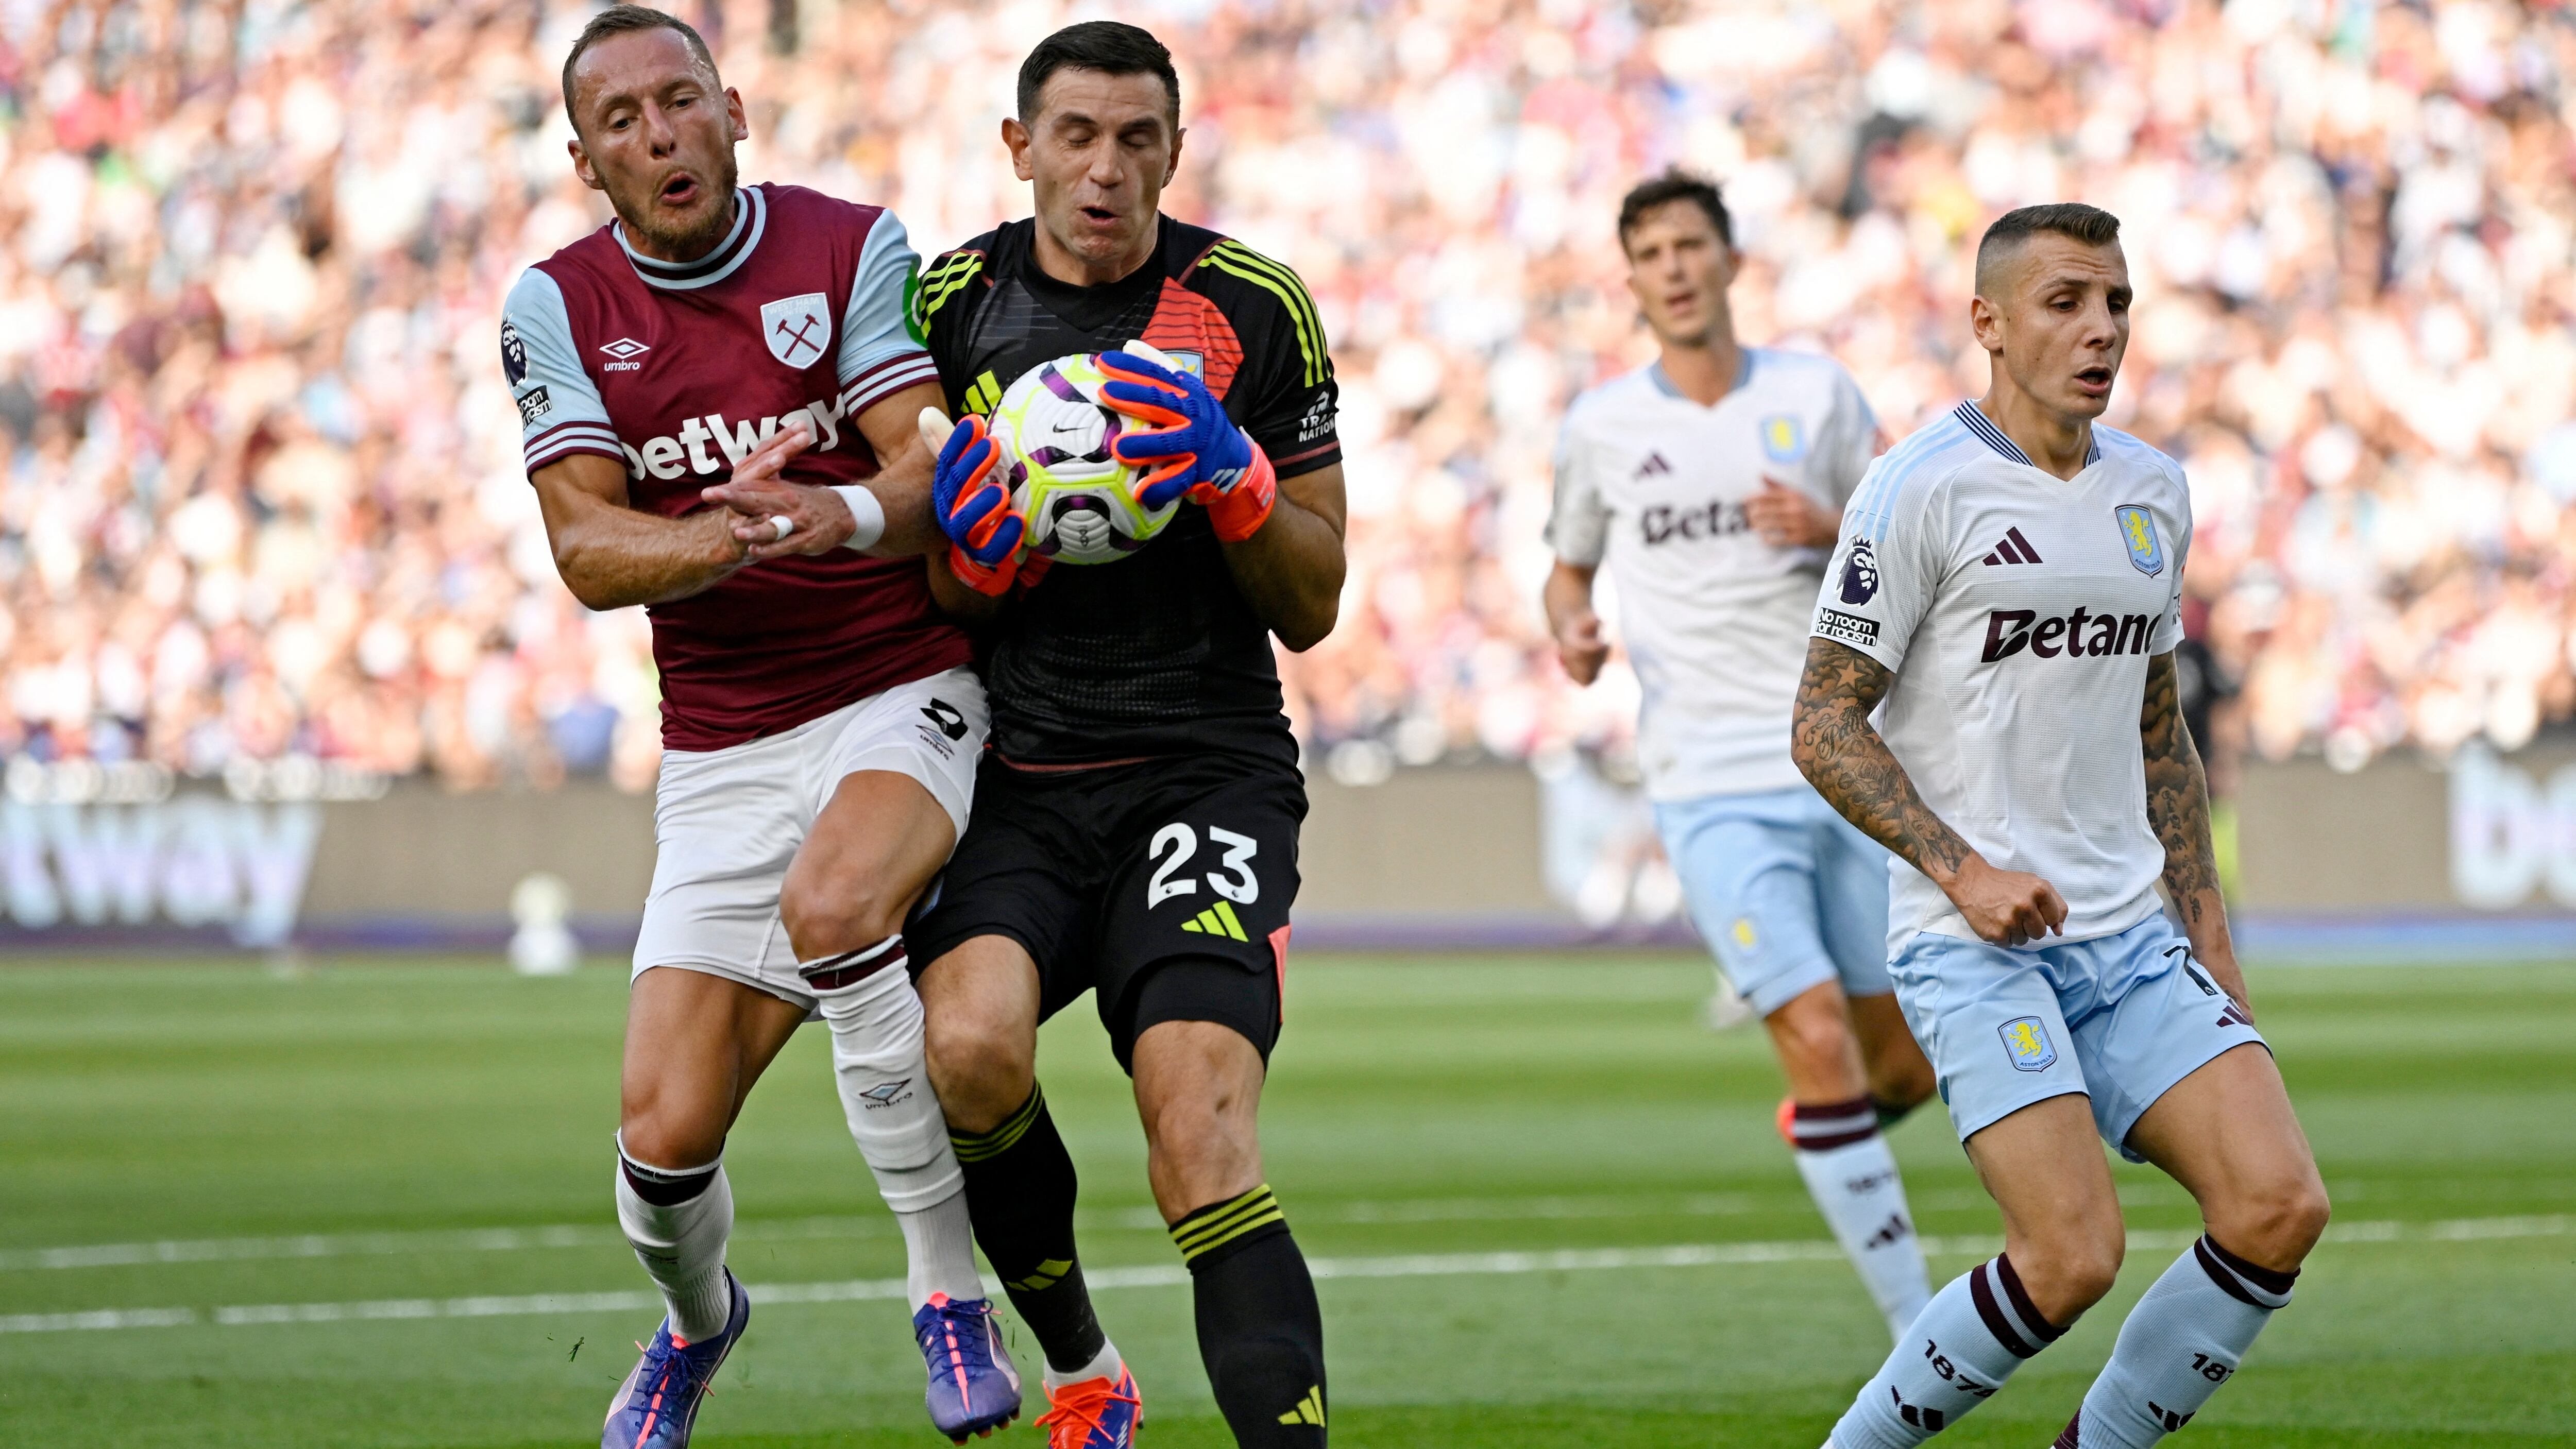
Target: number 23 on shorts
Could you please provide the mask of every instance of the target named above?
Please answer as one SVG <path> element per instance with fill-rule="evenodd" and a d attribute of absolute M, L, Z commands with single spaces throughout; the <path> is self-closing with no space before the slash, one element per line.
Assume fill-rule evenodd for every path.
<path fill-rule="evenodd" d="M 1215 895 L 1238 905 L 1251 905 L 1259 899 L 1260 887 L 1252 863 L 1259 850 L 1255 838 L 1213 825 L 1206 827 L 1208 845 L 1222 853 L 1216 867 L 1197 879 L 1182 872 L 1200 850 L 1199 832 L 1189 824 L 1175 821 L 1160 828 L 1151 839 L 1147 855 L 1158 864 L 1146 884 L 1146 906 L 1149 911 L 1173 897 L 1196 896 L 1201 878 Z"/>

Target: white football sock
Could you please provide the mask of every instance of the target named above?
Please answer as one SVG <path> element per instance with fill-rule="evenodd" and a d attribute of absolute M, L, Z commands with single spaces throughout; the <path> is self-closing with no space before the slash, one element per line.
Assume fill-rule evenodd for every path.
<path fill-rule="evenodd" d="M 730 1187 L 720 1161 L 690 1169 L 667 1169 L 639 1162 L 625 1154 L 621 1141 L 614 1196 L 620 1225 L 638 1260 L 663 1294 L 673 1335 L 693 1343 L 722 1333 L 730 1318 L 731 1298 L 723 1258 L 734 1216 Z M 664 1205 L 645 1200 L 633 1179 L 641 1179 L 660 1195 L 688 1190 L 692 1179 L 703 1179 L 701 1187 L 683 1200 Z"/>
<path fill-rule="evenodd" d="M 1910 1215 L 1898 1167 L 1877 1122 L 1875 1105 L 1867 1097 L 1823 1107 L 1799 1104 L 1792 1119 L 1793 1157 L 1813 1199 L 1889 1325 L 1892 1338 L 1900 1340 L 1931 1297 L 1928 1273 Z"/>
<path fill-rule="evenodd" d="M 820 1010 L 831 1032 L 835 1079 L 849 1131 L 904 1231 L 908 1256 L 907 1289 L 915 1312 L 936 1292 L 962 1302 L 986 1296 L 975 1263 L 963 1181 L 927 1071 L 923 1040 L 923 1011 L 907 970 L 900 935 L 865 949 L 799 967 L 817 990 Z M 858 969 L 870 973 L 846 985 L 836 984 Z"/>
<path fill-rule="evenodd" d="M 1911 1449 L 1949 1426 L 1993 1394 L 2021 1363 L 2057 1338 L 2062 1330 L 2047 1323 L 2032 1306 L 2005 1256 L 1976 1266 L 1936 1294 L 1830 1434 L 1835 1449 Z"/>
<path fill-rule="evenodd" d="M 1043 1375 L 1043 1383 L 1050 1392 L 1070 1384 L 1105 1377 L 1115 1381 L 1124 1371 L 1123 1362 L 1114 1345 L 1104 1337 L 1101 1349 L 1089 1362 L 1072 1371 L 1060 1373 L 1049 1364 Z"/>
<path fill-rule="evenodd" d="M 2145 1449 L 2187 1424 L 2234 1371 L 2275 1310 L 2290 1302 L 2293 1274 L 2281 1274 L 2238 1259 L 2204 1236 L 2178 1258 L 2147 1292 L 2123 1323 L 2111 1358 L 2085 1396 L 2078 1414 L 2057 1442 L 2059 1449 Z"/>

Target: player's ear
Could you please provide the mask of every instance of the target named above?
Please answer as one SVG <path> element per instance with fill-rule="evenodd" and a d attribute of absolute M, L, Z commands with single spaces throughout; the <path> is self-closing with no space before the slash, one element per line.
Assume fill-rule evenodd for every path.
<path fill-rule="evenodd" d="M 605 190 L 597 175 L 596 171 L 580 140 L 577 138 L 567 141 L 567 149 L 577 176 L 587 188 L 595 190 Z"/>
<path fill-rule="evenodd" d="M 750 135 L 747 123 L 747 112 L 737 89 L 729 86 L 724 89 L 728 116 L 731 124 L 731 139 L 737 142 L 748 140 Z"/>
<path fill-rule="evenodd" d="M 1032 139 L 1029 129 L 1015 116 L 1005 116 L 1001 122 L 1001 138 L 1012 157 L 1016 178 L 1022 181 L 1032 181 L 1034 177 L 1029 153 Z"/>
<path fill-rule="evenodd" d="M 1172 143 L 1163 178 L 1163 184 L 1167 186 L 1176 175 L 1186 133 L 1186 128 L 1176 128 L 1173 134 Z"/>
<path fill-rule="evenodd" d="M 2000 352 L 2004 346 L 2002 317 L 1995 305 L 1982 294 L 1972 296 L 1970 303 L 1970 319 L 1973 333 L 1980 346 L 1990 352 Z"/>

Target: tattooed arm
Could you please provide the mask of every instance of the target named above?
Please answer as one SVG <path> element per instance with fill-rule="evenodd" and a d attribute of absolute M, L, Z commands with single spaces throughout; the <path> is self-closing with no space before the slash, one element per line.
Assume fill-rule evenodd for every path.
<path fill-rule="evenodd" d="M 2145 769 L 2147 821 L 2166 850 L 2163 884 L 2182 920 L 2196 959 L 2250 1017 L 2248 994 L 2235 955 L 2214 857 L 2205 774 L 2196 748 L 2179 711 L 2175 654 L 2169 652 L 2150 657 L 2140 723 Z"/>
<path fill-rule="evenodd" d="M 1893 681 L 1889 670 L 1868 656 L 1835 641 L 1812 637 L 1793 717 L 1792 754 L 1806 780 L 1844 817 L 1940 886 L 1980 938 L 1999 945 L 2018 946 L 2052 933 L 2063 923 L 2068 907 L 2053 886 L 2037 875 L 1995 868 L 1931 811 L 1868 718 Z"/>

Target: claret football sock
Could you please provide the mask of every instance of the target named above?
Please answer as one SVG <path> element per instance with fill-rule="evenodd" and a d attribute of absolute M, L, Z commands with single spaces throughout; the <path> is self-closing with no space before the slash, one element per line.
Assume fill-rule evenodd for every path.
<path fill-rule="evenodd" d="M 1168 1229 L 1192 1274 L 1197 1335 L 1211 1390 L 1239 1446 L 1249 1449 L 1313 1449 L 1327 1443 L 1321 1317 L 1309 1270 L 1266 1183 L 1248 1193 L 1192 1211 Z"/>
<path fill-rule="evenodd" d="M 698 1167 L 672 1170 L 639 1162 L 626 1154 L 621 1141 L 614 1193 L 620 1225 L 641 1265 L 663 1294 L 674 1336 L 694 1342 L 723 1332 L 732 1308 L 724 1267 L 724 1252 L 733 1219 L 733 1202 L 721 1160 Z"/>
<path fill-rule="evenodd" d="M 2060 1449 L 2144 1449 L 2185 1425 L 2231 1375 L 2274 1312 L 2289 1303 L 2296 1273 L 2280 1273 L 2245 1261 L 2203 1235 L 2153 1284 L 2122 1325 L 2111 1357 L 2057 1443 Z"/>
<path fill-rule="evenodd" d="M 916 1312 L 937 1292 L 960 1302 L 985 1296 L 973 1257 L 964 1184 L 926 1069 L 922 1007 L 906 970 L 901 936 L 893 936 L 870 947 L 799 967 L 814 991 L 831 1036 L 835 1080 L 849 1130 L 903 1231 L 908 1254 L 907 1293 Z"/>
<path fill-rule="evenodd" d="M 1033 1084 L 1031 1096 L 999 1125 L 984 1133 L 951 1132 L 950 1140 L 965 1181 L 975 1236 L 1017 1311 L 1041 1346 L 1050 1369 L 1062 1377 L 1096 1360 L 1107 1344 L 1094 1314 L 1075 1249 L 1073 1221 L 1078 1185 L 1074 1165 L 1046 1108 L 1042 1088 Z"/>
<path fill-rule="evenodd" d="M 1878 1108 L 1865 1096 L 1841 1103 L 1795 1105 L 1788 1127 L 1797 1168 L 1834 1235 L 1860 1275 L 1894 1337 L 1901 1339 L 1931 1296 L 1927 1270 L 1911 1220 L 1898 1167 L 1879 1126 Z"/>
<path fill-rule="evenodd" d="M 2063 1327 L 2049 1324 L 2031 1302 L 2007 1256 L 1998 1256 L 1950 1283 L 1932 1298 L 1888 1359 L 1831 1432 L 1834 1449 L 1912 1449 L 1950 1425 L 1994 1393 L 2020 1364 L 2060 1336 Z"/>

